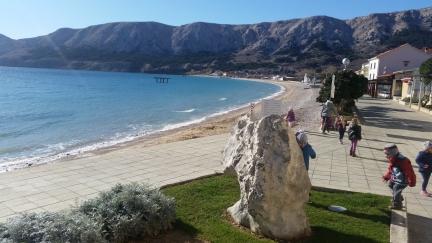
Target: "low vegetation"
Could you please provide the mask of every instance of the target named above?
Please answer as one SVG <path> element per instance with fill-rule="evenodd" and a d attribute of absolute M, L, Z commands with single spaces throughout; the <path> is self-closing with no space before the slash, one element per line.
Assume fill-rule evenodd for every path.
<path fill-rule="evenodd" d="M 46 212 L 25 214 L 8 220 L 6 224 L 0 226 L 0 242 L 120 242 L 128 242 L 131 240 L 140 239 L 147 236 L 154 236 L 171 228 L 172 224 L 175 220 L 175 203 L 174 199 L 164 196 L 159 190 L 151 188 L 145 185 L 138 184 L 117 185 L 110 190 L 102 193 L 94 199 L 86 201 L 81 205 L 73 210 L 56 213 Z"/>
<path fill-rule="evenodd" d="M 0 242 L 103 242 L 104 240 L 101 234 L 100 226 L 85 215 L 79 213 L 71 212 L 65 213 L 44 212 L 40 213 L 29 213 L 10 219 L 7 224 L 0 226 Z"/>
<path fill-rule="evenodd" d="M 370 194 L 312 190 L 311 203 L 307 204 L 306 211 L 309 218 L 313 235 L 309 238 L 301 242 L 389 242 L 389 235 L 390 213 L 387 207 L 389 203 L 389 198 Z M 273 242 L 273 241 L 250 233 L 247 229 L 233 225 L 226 213 L 226 208 L 234 204 L 239 198 L 239 189 L 237 179 L 231 176 L 218 176 L 190 182 L 186 184 L 170 187 L 163 190 L 165 194 L 176 198 L 177 208 L 177 220 L 174 228 L 181 230 L 192 238 L 213 242 Z M 334 204 L 346 207 L 348 211 L 341 213 L 330 212 L 327 207 Z"/>

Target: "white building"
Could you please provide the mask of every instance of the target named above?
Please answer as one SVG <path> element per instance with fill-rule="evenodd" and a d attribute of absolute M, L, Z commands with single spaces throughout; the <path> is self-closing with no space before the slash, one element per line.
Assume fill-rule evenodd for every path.
<path fill-rule="evenodd" d="M 398 47 L 382 53 L 370 59 L 369 58 L 368 66 L 369 70 L 368 71 L 367 78 L 370 80 L 375 80 L 381 76 L 385 76 L 397 71 L 417 68 L 425 61 L 432 57 L 424 51 L 416 48 L 409 44 L 405 44 Z"/>

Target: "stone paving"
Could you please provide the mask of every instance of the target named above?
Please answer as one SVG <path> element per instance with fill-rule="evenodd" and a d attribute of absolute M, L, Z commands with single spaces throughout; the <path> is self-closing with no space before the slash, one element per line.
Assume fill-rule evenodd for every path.
<path fill-rule="evenodd" d="M 158 186 L 171 184 L 221 172 L 221 154 L 229 134 L 213 136 L 147 147 L 136 145 L 94 156 L 18 170 L 0 174 L 0 221 L 22 212 L 63 209 L 86 199 L 93 197 L 100 191 L 105 190 L 117 183 L 136 182 L 145 182 Z M 395 142 L 403 153 L 411 159 L 416 171 L 415 156 L 420 149 L 422 141 L 432 137 L 432 117 L 426 114 L 415 112 L 388 100 L 376 100 L 364 98 L 358 101 L 358 107 L 362 116 L 366 121 L 362 126 L 364 138 L 359 144 L 358 157 L 354 158 L 349 156 L 349 141 L 345 140 L 345 145 L 339 144 L 336 132 L 322 134 L 317 131 L 308 131 L 310 142 L 318 153 L 318 158 L 311 161 L 309 175 L 314 186 L 387 195 L 391 193 L 381 178 L 387 166 L 382 150 L 386 143 Z M 408 204 L 410 234 L 416 236 L 413 242 L 432 242 L 432 234 L 428 234 L 432 216 L 432 198 L 426 198 L 419 195 L 421 179 L 417 172 L 418 179 L 416 188 L 407 188 L 404 193 Z M 415 225 L 412 230 L 410 225 Z"/>
<path fill-rule="evenodd" d="M 391 192 L 381 178 L 388 166 L 383 153 L 383 146 L 388 143 L 396 143 L 401 152 L 411 160 L 417 176 L 417 185 L 413 188 L 405 188 L 404 193 L 407 203 L 408 222 L 410 234 L 410 242 L 432 242 L 432 236 L 429 232 L 432 224 L 432 199 L 419 195 L 422 179 L 418 169 L 415 159 L 417 152 L 421 150 L 423 141 L 432 139 L 432 116 L 411 110 L 392 101 L 363 98 L 356 103 L 363 121 L 362 127 L 363 139 L 359 142 L 358 151 L 358 157 L 349 157 L 349 142 L 345 137 L 345 145 L 339 144 L 337 133 L 323 134 L 310 130 L 310 142 L 316 150 L 319 157 L 311 162 L 309 174 L 313 185 L 317 186 L 351 191 L 372 193 L 391 196 Z M 428 187 L 432 192 L 432 184 Z"/>
<path fill-rule="evenodd" d="M 108 189 L 117 183 L 138 182 L 146 182 L 156 186 L 162 186 L 221 172 L 220 162 L 222 149 L 227 139 L 227 134 L 165 144 L 149 147 L 141 147 L 137 145 L 95 156 L 22 169 L 0 174 L 0 221 L 5 221 L 6 218 L 19 213 L 28 211 L 59 210 L 74 205 L 80 201 L 93 197 L 100 191 Z"/>

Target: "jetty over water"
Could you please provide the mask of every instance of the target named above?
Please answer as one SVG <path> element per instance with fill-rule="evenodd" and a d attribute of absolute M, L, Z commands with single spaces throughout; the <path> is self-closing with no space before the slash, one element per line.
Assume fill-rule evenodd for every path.
<path fill-rule="evenodd" d="M 154 77 L 154 78 L 157 84 L 158 83 L 168 83 L 171 78 L 165 77 Z"/>

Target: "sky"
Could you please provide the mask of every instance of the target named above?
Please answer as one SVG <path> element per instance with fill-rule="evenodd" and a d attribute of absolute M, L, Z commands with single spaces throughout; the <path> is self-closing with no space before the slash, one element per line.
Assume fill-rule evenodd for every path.
<path fill-rule="evenodd" d="M 153 21 L 171 25 L 181 25 L 199 21 L 204 22 L 231 24 L 245 24 L 283 20 L 320 15 L 325 15 L 341 19 L 349 19 L 354 17 L 367 15 L 371 13 L 380 13 L 428 7 L 432 7 L 432 0 L 0 0 L 0 33 L 14 39 L 33 37 L 48 34 L 62 27 L 81 28 L 97 24 L 122 21 Z"/>

